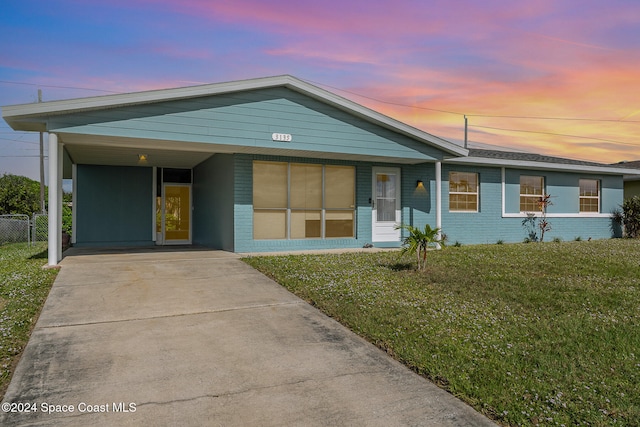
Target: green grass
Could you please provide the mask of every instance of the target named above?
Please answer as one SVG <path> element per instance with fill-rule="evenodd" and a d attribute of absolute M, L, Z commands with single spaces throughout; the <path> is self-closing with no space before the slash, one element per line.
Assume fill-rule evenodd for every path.
<path fill-rule="evenodd" d="M 55 269 L 43 270 L 42 266 L 46 264 L 46 244 L 41 244 L 30 247 L 25 244 L 0 245 L 0 396 L 3 396 L 10 381 L 12 373 L 25 346 L 57 273 Z"/>
<path fill-rule="evenodd" d="M 415 272 L 411 258 L 399 258 L 397 252 L 309 255 L 246 258 L 246 262 L 271 276 L 290 290 L 318 307 L 410 367 L 503 425 L 583 425 L 587 426 L 640 425 L 640 241 L 618 239 L 605 241 L 466 246 L 429 253 L 427 272 Z"/>

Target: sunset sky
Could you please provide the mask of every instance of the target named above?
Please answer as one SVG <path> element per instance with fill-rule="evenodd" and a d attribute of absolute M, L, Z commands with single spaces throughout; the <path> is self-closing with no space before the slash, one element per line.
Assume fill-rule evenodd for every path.
<path fill-rule="evenodd" d="M 637 0 L 484 0 L 480 1 L 432 0 L 324 0 L 126 0 L 7 0 L 0 7 L 0 105 L 36 102 L 38 89 L 42 89 L 44 101 L 290 74 L 433 134 L 461 144 L 464 136 L 464 114 L 468 117 L 470 147 L 518 150 L 606 163 L 640 159 L 640 4 Z M 0 172 L 38 177 L 38 135 L 12 131 L 4 121 L 0 121 Z"/>

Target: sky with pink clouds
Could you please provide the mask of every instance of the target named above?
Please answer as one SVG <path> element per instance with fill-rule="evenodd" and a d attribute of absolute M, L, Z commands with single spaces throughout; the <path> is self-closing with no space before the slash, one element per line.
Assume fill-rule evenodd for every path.
<path fill-rule="evenodd" d="M 36 102 L 38 89 L 42 89 L 44 101 L 290 74 L 440 137 L 462 144 L 466 114 L 470 147 L 518 150 L 606 163 L 640 159 L 640 4 L 637 0 L 473 0 L 345 0 L 339 1 L 271 0 L 6 0 L 0 8 L 0 105 Z M 38 135 L 12 131 L 4 121 L 0 121 L 0 173 L 13 173 L 38 178 Z"/>

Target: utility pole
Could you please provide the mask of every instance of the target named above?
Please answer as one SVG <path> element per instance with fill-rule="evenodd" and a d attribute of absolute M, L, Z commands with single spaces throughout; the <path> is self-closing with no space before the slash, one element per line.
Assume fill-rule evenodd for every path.
<path fill-rule="evenodd" d="M 468 148 L 468 119 L 466 115 L 464 115 L 465 128 L 464 129 L 464 147 L 465 149 Z"/>
<path fill-rule="evenodd" d="M 43 132 L 40 132 L 39 135 L 40 162 L 40 201 L 41 213 L 46 213 L 45 206 L 45 195 L 44 172 L 44 153 Z M 38 103 L 42 102 L 42 90 L 38 88 Z"/>

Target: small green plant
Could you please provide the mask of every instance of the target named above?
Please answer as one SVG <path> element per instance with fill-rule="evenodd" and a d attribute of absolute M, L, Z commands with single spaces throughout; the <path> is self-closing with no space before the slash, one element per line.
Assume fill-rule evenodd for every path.
<path fill-rule="evenodd" d="M 575 237 L 574 241 L 578 242 L 582 241 L 582 237 L 580 236 L 576 236 L 578 237 Z"/>
<path fill-rule="evenodd" d="M 504 244 L 504 240 L 500 239 L 498 240 L 497 240 L 496 244 L 499 245 L 500 245 Z"/>
<path fill-rule="evenodd" d="M 522 226 L 525 230 L 527 234 L 523 241 L 525 243 L 537 242 L 538 240 L 537 233 L 536 218 L 535 214 L 531 213 L 527 213 L 527 217 L 522 221 Z"/>
<path fill-rule="evenodd" d="M 562 242 L 562 238 L 558 237 L 555 237 L 553 240 L 554 243 L 560 243 Z"/>
<path fill-rule="evenodd" d="M 401 253 L 401 255 L 408 253 L 416 256 L 417 264 L 417 269 L 421 271 L 426 268 L 427 249 L 431 246 L 437 247 L 444 246 L 444 239 L 440 234 L 440 228 L 433 228 L 428 224 L 426 224 L 423 230 L 417 227 L 405 224 L 401 225 L 396 227 L 396 229 L 405 229 L 409 234 L 403 240 L 403 247 Z"/>
<path fill-rule="evenodd" d="M 453 247 L 460 247 L 462 246 L 462 242 L 461 244 L 460 242 L 456 240 L 456 241 L 453 245 Z"/>
<path fill-rule="evenodd" d="M 540 217 L 538 218 L 535 213 L 528 212 L 526 218 L 522 221 L 522 225 L 525 229 L 527 233 L 526 243 L 533 242 L 542 242 L 544 239 L 545 233 L 551 230 L 552 228 L 551 224 L 547 221 L 547 207 L 553 205 L 551 201 L 551 195 L 546 194 L 540 197 L 537 202 L 540 213 Z M 538 239 L 538 231 L 541 233 Z"/>

